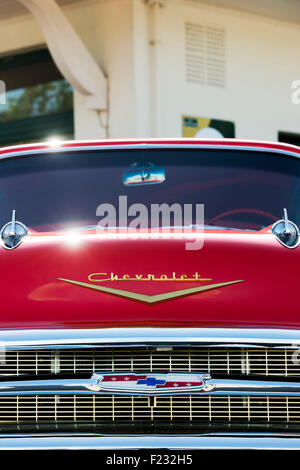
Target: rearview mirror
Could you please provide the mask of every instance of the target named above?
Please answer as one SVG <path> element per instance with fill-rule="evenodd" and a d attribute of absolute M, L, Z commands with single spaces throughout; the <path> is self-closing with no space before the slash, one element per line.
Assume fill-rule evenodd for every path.
<path fill-rule="evenodd" d="M 164 168 L 155 165 L 149 162 L 150 163 L 142 164 L 134 163 L 129 171 L 125 172 L 123 176 L 123 184 L 126 186 L 133 186 L 142 185 L 159 184 L 165 182 L 165 172 Z"/>

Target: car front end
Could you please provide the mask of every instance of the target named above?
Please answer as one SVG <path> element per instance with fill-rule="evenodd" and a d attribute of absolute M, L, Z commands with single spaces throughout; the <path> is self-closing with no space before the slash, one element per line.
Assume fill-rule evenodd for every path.
<path fill-rule="evenodd" d="M 300 149 L 288 145 L 232 140 L 164 140 L 69 142 L 53 147 L 42 144 L 0 150 L 1 287 L 0 352 L 0 449 L 295 449 L 300 445 L 300 326 L 298 313 L 299 243 Z"/>

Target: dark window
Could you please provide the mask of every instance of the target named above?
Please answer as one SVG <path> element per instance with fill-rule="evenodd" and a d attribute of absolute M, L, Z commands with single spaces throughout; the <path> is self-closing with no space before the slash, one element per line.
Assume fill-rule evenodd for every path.
<path fill-rule="evenodd" d="M 53 136 L 58 136 L 62 138 L 72 138 L 74 130 L 73 119 L 73 92 L 71 87 L 59 72 L 47 50 L 40 50 L 29 53 L 0 58 L 0 79 L 6 83 L 6 104 L 0 104 L 0 145 L 6 145 L 44 140 Z"/>
<path fill-rule="evenodd" d="M 278 141 L 299 146 L 300 146 L 300 134 L 295 133 L 285 132 L 279 131 L 278 136 Z"/>

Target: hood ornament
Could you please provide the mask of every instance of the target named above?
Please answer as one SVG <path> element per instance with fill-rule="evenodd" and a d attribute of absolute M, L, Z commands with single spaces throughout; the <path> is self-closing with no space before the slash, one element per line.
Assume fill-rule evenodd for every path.
<path fill-rule="evenodd" d="M 132 372 L 124 373 L 111 373 L 103 374 L 95 372 L 92 376 L 88 387 L 90 390 L 102 392 L 112 392 L 147 395 L 159 395 L 166 394 L 171 395 L 203 391 L 204 392 L 210 391 L 214 388 L 214 384 L 212 383 L 210 374 L 206 373 L 193 374 L 193 373 L 170 373 L 160 374 L 162 373 L 137 374 Z"/>
<path fill-rule="evenodd" d="M 12 213 L 12 221 L 3 226 L 2 231 L 1 229 L 0 235 L 3 245 L 7 249 L 13 249 L 17 247 L 23 240 L 28 234 L 28 230 L 26 226 L 20 222 L 16 221 L 16 212 L 14 209 Z"/>
<path fill-rule="evenodd" d="M 272 225 L 271 230 L 273 234 L 274 234 L 281 244 L 288 248 L 294 248 L 298 246 L 300 242 L 299 230 L 296 224 L 288 220 L 288 216 L 287 209 L 283 208 L 283 219 L 278 221 Z"/>

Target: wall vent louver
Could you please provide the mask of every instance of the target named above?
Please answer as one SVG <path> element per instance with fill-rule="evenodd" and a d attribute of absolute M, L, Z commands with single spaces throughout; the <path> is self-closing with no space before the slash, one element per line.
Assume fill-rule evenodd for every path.
<path fill-rule="evenodd" d="M 225 47 L 225 31 L 220 28 L 203 25 L 190 22 L 185 22 L 185 51 L 186 73 L 186 80 L 189 82 L 212 86 L 221 88 L 225 87 L 226 76 L 225 71 L 226 66 Z"/>

